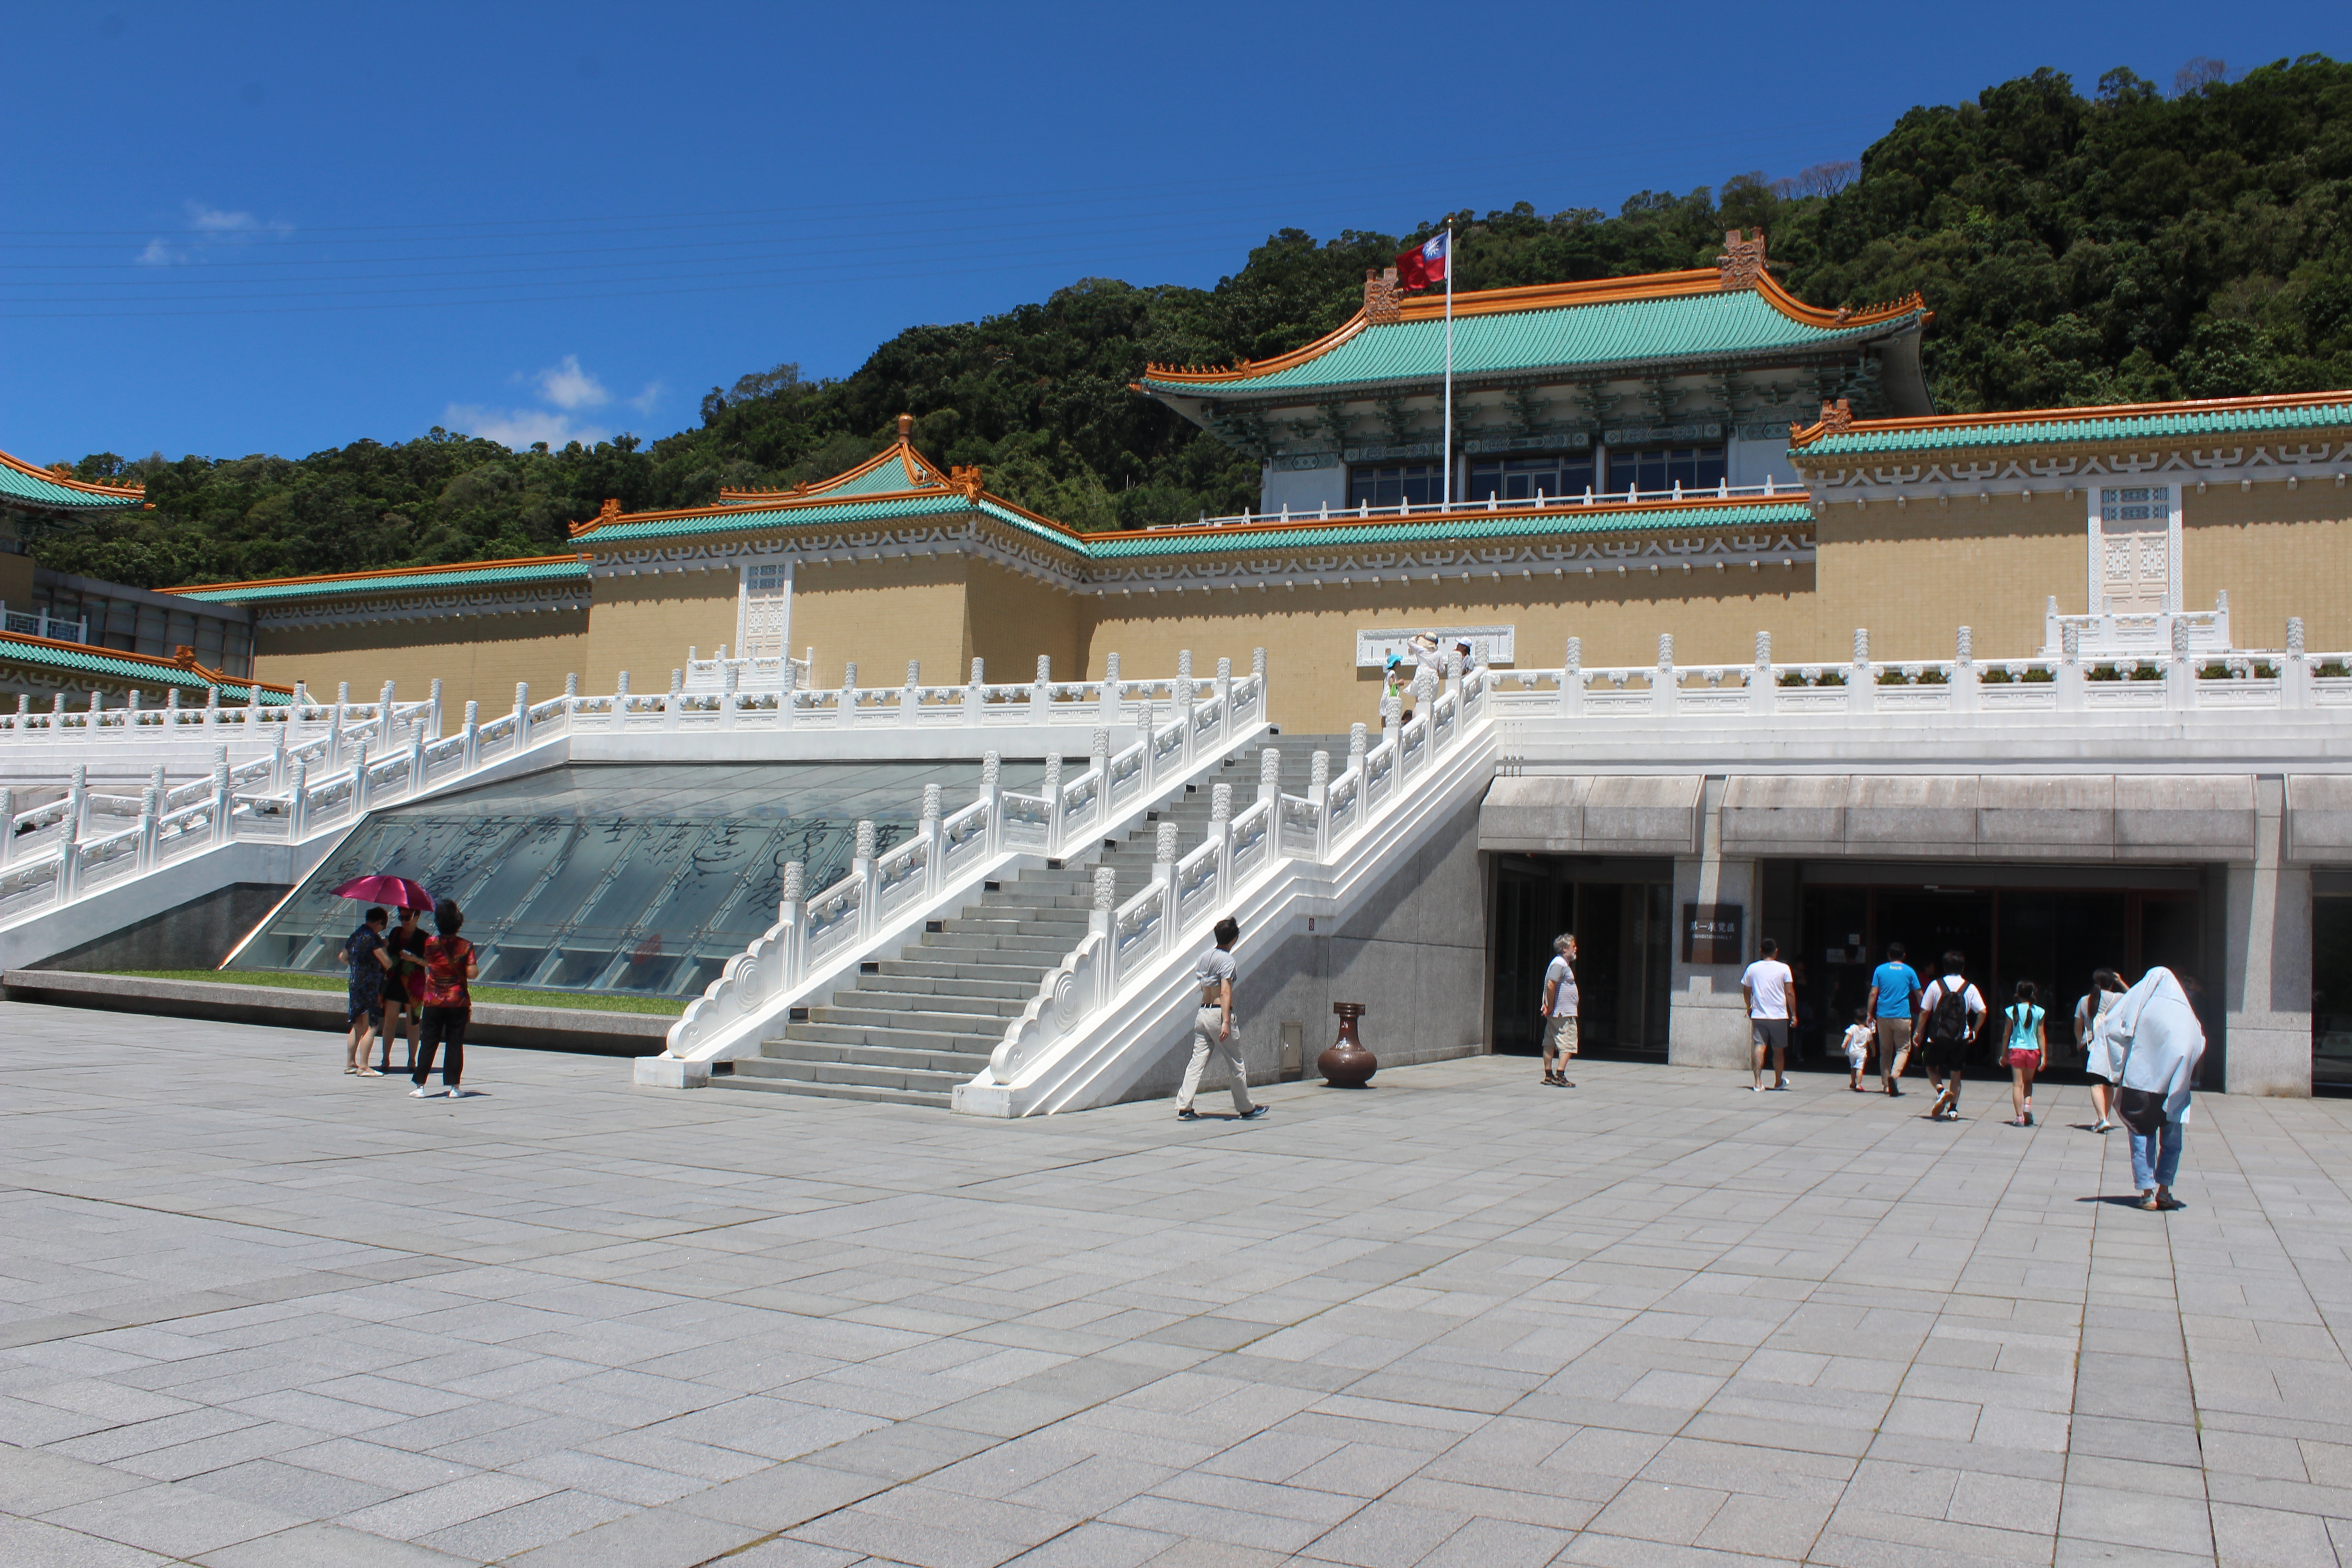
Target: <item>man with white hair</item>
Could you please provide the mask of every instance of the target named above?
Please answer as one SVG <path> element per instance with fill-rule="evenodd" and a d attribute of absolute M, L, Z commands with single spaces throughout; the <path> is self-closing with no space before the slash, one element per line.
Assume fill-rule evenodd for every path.
<path fill-rule="evenodd" d="M 1546 970 L 1541 1005 L 1544 1026 L 1542 1044 L 1544 1084 L 1555 1087 L 1574 1088 L 1573 1082 L 1565 1077 L 1565 1062 L 1579 1054 L 1579 991 L 1572 965 L 1578 950 L 1573 933 L 1562 933 L 1554 941 L 1555 956 Z"/>

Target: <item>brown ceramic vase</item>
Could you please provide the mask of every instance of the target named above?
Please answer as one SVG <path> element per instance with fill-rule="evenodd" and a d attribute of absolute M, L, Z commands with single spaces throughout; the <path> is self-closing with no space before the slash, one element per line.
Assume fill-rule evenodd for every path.
<path fill-rule="evenodd" d="M 1332 1009 L 1340 1020 L 1338 1039 L 1318 1058 L 1317 1068 L 1328 1086 L 1338 1088 L 1365 1088 L 1378 1068 L 1377 1058 L 1361 1045 L 1358 1033 L 1358 1018 L 1366 1011 L 1362 1004 L 1339 1003 Z"/>

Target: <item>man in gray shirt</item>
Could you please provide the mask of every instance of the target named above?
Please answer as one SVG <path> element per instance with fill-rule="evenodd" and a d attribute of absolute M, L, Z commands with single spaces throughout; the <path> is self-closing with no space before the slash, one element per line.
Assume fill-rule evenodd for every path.
<path fill-rule="evenodd" d="M 1213 930 L 1215 944 L 1197 960 L 1192 978 L 1196 997 L 1192 1050 L 1178 1098 L 1178 1119 L 1189 1121 L 1199 1119 L 1192 1103 L 1213 1051 L 1225 1058 L 1236 1119 L 1262 1118 L 1266 1108 L 1254 1104 L 1249 1094 L 1240 1040 L 1233 1024 L 1233 995 L 1235 964 L 1231 950 L 1240 932 L 1237 922 L 1229 916 L 1219 921 Z"/>

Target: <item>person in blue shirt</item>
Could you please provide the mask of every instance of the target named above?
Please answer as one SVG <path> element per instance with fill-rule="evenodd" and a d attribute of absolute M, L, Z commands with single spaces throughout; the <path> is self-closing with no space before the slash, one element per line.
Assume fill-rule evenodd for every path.
<path fill-rule="evenodd" d="M 1924 989 L 1916 973 L 1905 962 L 1906 949 L 1900 942 L 1888 944 L 1886 962 L 1874 970 L 1864 1010 L 1874 1018 L 1884 1092 L 1890 1096 L 1900 1096 L 1896 1084 L 1905 1068 L 1916 1032 L 1916 1014 Z"/>

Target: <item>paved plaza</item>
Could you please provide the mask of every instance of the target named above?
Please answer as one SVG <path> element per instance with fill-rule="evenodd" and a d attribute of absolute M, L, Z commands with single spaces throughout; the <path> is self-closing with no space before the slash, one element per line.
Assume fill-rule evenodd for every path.
<path fill-rule="evenodd" d="M 1541 1089 L 1533 1061 L 1481 1058 L 1383 1074 L 1370 1092 L 1279 1086 L 1265 1121 L 1177 1123 L 1164 1101 L 1020 1123 L 746 1093 L 637 1090 L 615 1061 L 489 1048 L 468 1053 L 478 1098 L 413 1101 L 404 1080 L 346 1079 L 331 1036 L 0 1005 L 0 1563 L 248 1567 L 510 1563 L 549 1568 L 1244 1564 L 2213 1563 L 2352 1563 L 2351 1102 L 2200 1099 L 2173 1215 L 2133 1209 L 2124 1142 L 2088 1134 L 2083 1090 L 2044 1095 L 2045 1125 L 2020 1131 L 1986 1085 L 1956 1127 L 1818 1075 L 1786 1094 L 1750 1095 L 1743 1075 L 1585 1062 L 1574 1092 Z"/>

